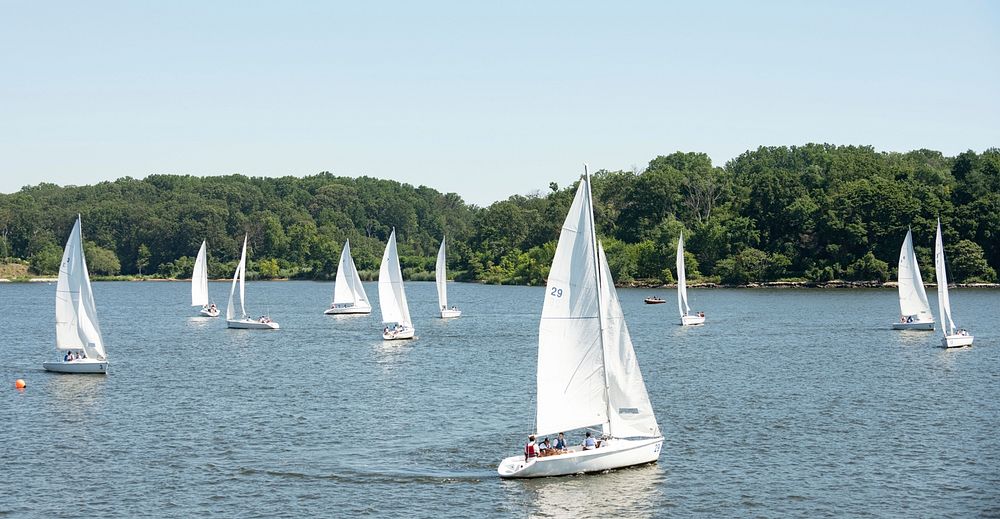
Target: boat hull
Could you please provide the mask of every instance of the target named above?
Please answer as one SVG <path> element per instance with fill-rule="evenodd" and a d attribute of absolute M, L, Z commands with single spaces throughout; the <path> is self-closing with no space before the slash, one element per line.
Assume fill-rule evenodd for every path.
<path fill-rule="evenodd" d="M 570 453 L 551 456 L 533 458 L 526 462 L 523 455 L 506 458 L 499 465 L 497 470 L 500 478 L 528 478 L 558 476 L 603 471 L 656 462 L 659 457 L 664 437 L 633 440 L 619 439 L 610 440 L 607 446 L 590 450 L 581 450 L 579 446 L 573 447 Z"/>
<path fill-rule="evenodd" d="M 276 330 L 281 328 L 277 322 L 270 322 L 264 323 L 257 320 L 227 320 L 227 327 L 233 329 Z"/>
<path fill-rule="evenodd" d="M 443 319 L 452 318 L 456 318 L 462 315 L 461 310 L 453 309 L 440 310 L 440 317 Z"/>
<path fill-rule="evenodd" d="M 930 331 L 934 331 L 934 321 L 929 321 L 919 322 L 916 321 L 912 322 L 897 322 L 892 325 L 892 330 L 909 330 Z"/>
<path fill-rule="evenodd" d="M 695 315 L 687 315 L 681 317 L 681 326 L 690 326 L 703 325 L 706 318 L 701 316 Z"/>
<path fill-rule="evenodd" d="M 666 300 L 661 299 L 657 299 L 648 298 L 644 299 L 645 304 L 661 304 L 666 303 Z"/>
<path fill-rule="evenodd" d="M 372 310 L 370 306 L 366 307 L 358 306 L 351 306 L 349 307 L 331 307 L 324 311 L 324 314 L 329 315 L 347 315 L 370 314 Z"/>
<path fill-rule="evenodd" d="M 218 308 L 214 309 L 208 308 L 203 308 L 199 312 L 199 316 L 208 317 L 217 317 L 221 314 Z"/>
<path fill-rule="evenodd" d="M 43 362 L 43 368 L 48 371 L 62 373 L 91 374 L 106 374 L 109 362 L 86 359 L 82 360 L 50 362 Z"/>
<path fill-rule="evenodd" d="M 954 348 L 959 348 L 971 346 L 973 344 L 974 336 L 970 335 L 949 335 L 942 337 L 942 347 L 947 349 Z"/>
<path fill-rule="evenodd" d="M 397 340 L 414 339 L 414 329 L 405 329 L 397 332 L 395 331 L 383 332 L 382 336 L 384 340 Z"/>

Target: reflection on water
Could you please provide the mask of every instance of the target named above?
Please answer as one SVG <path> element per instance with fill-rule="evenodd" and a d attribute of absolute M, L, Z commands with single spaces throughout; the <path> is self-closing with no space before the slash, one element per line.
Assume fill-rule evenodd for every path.
<path fill-rule="evenodd" d="M 658 508 L 664 506 L 658 487 L 667 483 L 662 467 L 656 464 L 610 471 L 602 474 L 592 474 L 564 477 L 521 480 L 505 480 L 502 487 L 510 494 L 526 494 L 519 499 L 529 502 L 527 509 L 530 517 L 627 517 L 634 518 L 653 517 Z"/>
<path fill-rule="evenodd" d="M 99 407 L 103 404 L 103 392 L 111 373 L 107 375 L 73 374 L 55 374 L 49 383 L 49 387 L 54 405 L 59 408 L 62 414 L 74 418 L 80 418 L 89 415 L 94 408 Z"/>

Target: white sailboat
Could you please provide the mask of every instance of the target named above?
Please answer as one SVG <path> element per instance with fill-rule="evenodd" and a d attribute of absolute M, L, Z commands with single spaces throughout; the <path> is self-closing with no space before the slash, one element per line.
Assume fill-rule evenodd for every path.
<path fill-rule="evenodd" d="M 969 346 L 973 344 L 974 337 L 967 331 L 963 329 L 956 329 L 951 312 L 942 235 L 940 222 L 938 218 L 935 246 L 935 274 L 941 325 L 943 334 L 942 343 L 943 348 L 955 348 Z"/>
<path fill-rule="evenodd" d="M 192 301 L 191 305 L 195 307 L 201 307 L 199 311 L 199 315 L 209 317 L 217 317 L 220 313 L 218 307 L 214 303 L 210 303 L 208 291 L 207 256 L 207 244 L 204 240 L 197 255 L 192 277 L 191 297 Z"/>
<path fill-rule="evenodd" d="M 349 240 L 347 240 L 342 251 L 336 277 L 333 298 L 331 305 L 324 313 L 329 315 L 354 314 L 370 314 L 371 306 L 369 302 L 351 254 Z"/>
<path fill-rule="evenodd" d="M 79 214 L 65 247 L 58 277 L 55 302 L 56 324 L 56 350 L 64 352 L 62 361 L 43 363 L 43 368 L 52 372 L 106 374 L 109 363 L 106 358 L 104 343 L 98 323 L 96 309 L 84 253 L 81 231 L 81 221 Z"/>
<path fill-rule="evenodd" d="M 414 339 L 414 331 L 408 308 L 397 251 L 395 232 L 393 228 L 381 261 L 378 284 L 379 294 L 379 302 L 384 326 L 383 333 L 383 339 L 387 340 L 406 339 Z"/>
<path fill-rule="evenodd" d="M 456 307 L 448 308 L 447 287 L 446 247 L 446 239 L 443 237 L 439 250 L 436 263 L 436 284 L 439 302 L 440 318 L 456 318 L 460 316 L 462 312 Z"/>
<path fill-rule="evenodd" d="M 603 249 L 595 235 L 589 173 L 585 173 L 563 226 L 548 279 L 539 330 L 536 402 L 536 435 L 543 436 L 576 429 L 600 426 L 603 433 L 600 447 L 591 450 L 575 446 L 560 454 L 537 457 L 517 455 L 506 458 L 498 466 L 498 474 L 504 478 L 542 477 L 600 471 L 653 462 L 658 459 L 664 439 L 657 424 L 641 374 Z"/>
<path fill-rule="evenodd" d="M 238 329 L 280 329 L 279 324 L 271 320 L 269 316 L 262 316 L 256 320 L 249 317 L 245 308 L 245 277 L 247 246 L 247 235 L 245 235 L 240 261 L 234 274 L 231 290 L 227 307 L 227 327 Z M 238 284 L 239 288 L 239 300 L 240 318 L 236 317 L 234 300 L 234 296 Z"/>
<path fill-rule="evenodd" d="M 676 255 L 677 283 L 677 292 L 680 317 L 682 326 L 703 325 L 705 321 L 705 314 L 701 312 L 691 315 L 687 297 L 683 234 L 680 234 L 678 242 Z"/>
<path fill-rule="evenodd" d="M 898 291 L 901 319 L 892 325 L 892 329 L 903 330 L 934 330 L 934 320 L 922 280 L 912 243 L 912 231 L 908 230 L 901 248 L 898 265 Z"/>

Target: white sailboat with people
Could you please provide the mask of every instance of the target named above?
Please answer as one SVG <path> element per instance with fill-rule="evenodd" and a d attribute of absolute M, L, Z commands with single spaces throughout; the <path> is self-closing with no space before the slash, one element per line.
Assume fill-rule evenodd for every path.
<path fill-rule="evenodd" d="M 664 440 L 656 420 L 638 364 L 604 251 L 596 236 L 589 172 L 585 171 L 562 229 L 548 278 L 539 328 L 535 433 L 531 435 L 523 453 L 503 459 L 496 470 L 502 478 L 523 478 L 553 476 L 602 471 L 657 461 Z M 580 446 L 558 445 L 539 453 L 535 439 L 584 428 L 588 429 L 586 441 Z M 591 427 L 600 437 L 591 436 Z"/>
<path fill-rule="evenodd" d="M 336 276 L 333 298 L 331 305 L 324 313 L 330 315 L 361 314 L 369 314 L 372 308 L 369 302 L 351 254 L 349 240 L 346 240 L 340 259 Z"/>
<path fill-rule="evenodd" d="M 918 263 L 913 248 L 912 233 L 909 228 L 901 247 L 898 265 L 898 292 L 900 311 L 900 320 L 892 325 L 892 329 L 901 330 L 921 330 L 930 331 L 934 329 L 934 320 L 919 269 Z"/>
<path fill-rule="evenodd" d="M 950 304 L 948 283 L 945 262 L 945 257 L 940 220 L 938 218 L 935 245 L 935 273 L 940 319 L 943 334 L 942 341 L 942 348 L 957 348 L 971 346 L 974 340 L 974 336 L 964 329 L 957 328 L 953 320 Z"/>
<path fill-rule="evenodd" d="M 395 232 L 393 228 L 383 255 L 380 267 L 378 284 L 380 309 L 382 314 L 384 340 L 414 339 L 414 330 L 408 308 L 398 256 Z"/>
<path fill-rule="evenodd" d="M 56 328 L 56 349 L 63 354 L 62 360 L 53 362 L 43 362 L 43 368 L 48 371 L 66 373 L 106 374 L 109 364 L 106 357 L 105 346 L 98 322 L 96 308 L 83 248 L 81 221 L 79 214 L 65 247 L 58 277 L 55 302 Z"/>
<path fill-rule="evenodd" d="M 686 283 L 686 274 L 684 254 L 684 247 L 683 234 L 681 233 L 678 240 L 676 255 L 677 285 L 677 293 L 681 324 L 683 326 L 703 325 L 705 321 L 705 315 L 703 311 L 692 315 L 690 309 L 688 302 Z"/>
<path fill-rule="evenodd" d="M 279 324 L 275 322 L 267 315 L 263 315 L 256 319 L 251 318 L 246 312 L 245 301 L 245 277 L 248 235 L 245 235 L 241 256 L 234 275 L 227 307 L 227 327 L 237 329 L 258 329 L 271 330 L 280 328 Z M 234 300 L 237 284 L 239 288 L 239 317 L 237 317 Z"/>
<path fill-rule="evenodd" d="M 220 312 L 217 306 L 214 302 L 210 302 L 208 290 L 207 255 L 207 242 L 203 241 L 199 250 L 195 263 L 192 276 L 191 298 L 193 307 L 200 307 L 199 315 L 207 317 L 215 317 L 219 316 Z"/>
<path fill-rule="evenodd" d="M 440 313 L 440 317 L 444 319 L 449 318 L 456 318 L 460 316 L 462 312 L 456 306 L 448 307 L 447 284 L 446 247 L 446 239 L 443 237 L 438 253 L 436 263 L 436 285 L 438 296 Z"/>

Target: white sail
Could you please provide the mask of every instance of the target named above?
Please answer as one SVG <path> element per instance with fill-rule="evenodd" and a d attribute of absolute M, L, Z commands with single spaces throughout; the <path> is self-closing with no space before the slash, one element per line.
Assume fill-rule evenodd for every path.
<path fill-rule="evenodd" d="M 398 257 L 395 233 L 393 229 L 383 255 L 380 268 L 378 285 L 379 293 L 379 302 L 384 323 L 396 323 L 408 328 L 413 328 L 408 309 Z"/>
<path fill-rule="evenodd" d="M 333 304 L 339 305 L 352 303 L 357 306 L 370 306 L 350 251 L 349 239 L 345 244 L 339 262 L 334 291 Z"/>
<path fill-rule="evenodd" d="M 684 249 L 683 234 L 681 234 L 678 241 L 676 256 L 677 284 L 678 305 L 681 317 L 688 315 L 690 312 L 687 296 L 686 285 L 686 274 L 684 258 Z"/>
<path fill-rule="evenodd" d="M 448 305 L 447 295 L 446 250 L 445 238 L 443 238 L 438 252 L 436 264 L 436 284 L 440 309 L 447 309 Z"/>
<path fill-rule="evenodd" d="M 192 306 L 204 306 L 209 304 L 208 286 L 206 241 L 203 241 L 197 256 L 192 276 Z"/>
<path fill-rule="evenodd" d="M 78 216 L 66 245 L 58 277 L 56 293 L 56 347 L 60 350 L 83 350 L 90 359 L 104 360 L 106 355 L 99 325 L 83 248 L 80 217 Z"/>
<path fill-rule="evenodd" d="M 239 318 L 243 318 L 247 315 L 245 309 L 245 290 L 244 285 L 248 235 L 245 234 L 241 257 L 234 275 L 227 307 L 227 320 L 233 320 L 237 317 L 235 313 L 234 300 L 235 291 L 238 283 L 239 289 L 239 307 L 240 311 Z"/>
<path fill-rule="evenodd" d="M 900 251 L 898 267 L 898 287 L 901 316 L 917 316 L 916 321 L 933 321 L 933 318 L 915 255 L 912 242 L 912 232 L 908 230 Z"/>
<path fill-rule="evenodd" d="M 536 429 L 540 436 L 588 426 L 601 425 L 605 432 L 616 437 L 656 436 L 659 432 L 642 378 L 603 250 L 596 240 L 588 175 L 582 180 L 563 226 L 548 279 L 539 332 Z"/>
<path fill-rule="evenodd" d="M 940 322 L 942 326 L 942 330 L 945 336 L 954 335 L 956 327 L 952 319 L 948 289 L 948 283 L 946 271 L 944 250 L 941 229 L 940 220 L 938 220 L 935 244 L 935 275 L 937 286 L 938 303 L 941 316 Z"/>

